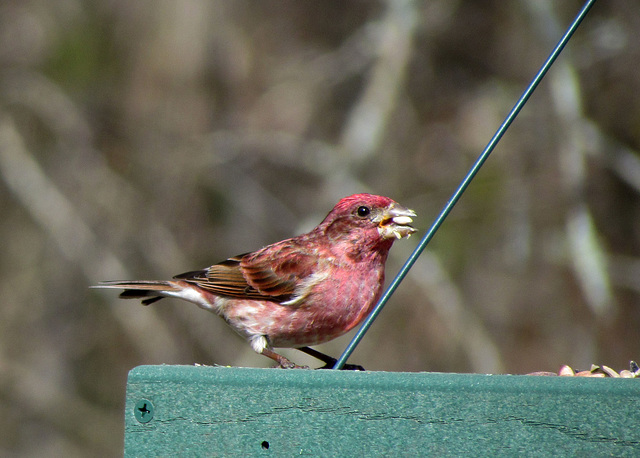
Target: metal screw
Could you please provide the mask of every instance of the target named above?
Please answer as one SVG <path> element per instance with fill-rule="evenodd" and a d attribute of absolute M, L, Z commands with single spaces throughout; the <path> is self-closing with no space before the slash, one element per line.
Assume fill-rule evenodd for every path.
<path fill-rule="evenodd" d="M 154 407 L 150 400 L 142 399 L 137 402 L 134 408 L 134 414 L 137 421 L 141 423 L 145 423 L 150 422 L 154 415 Z"/>

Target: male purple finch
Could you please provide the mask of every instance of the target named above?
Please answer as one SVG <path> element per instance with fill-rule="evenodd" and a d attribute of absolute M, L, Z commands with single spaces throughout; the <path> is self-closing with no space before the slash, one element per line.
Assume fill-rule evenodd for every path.
<path fill-rule="evenodd" d="M 145 306 L 165 297 L 179 298 L 193 303 L 222 317 L 233 329 L 247 340 L 255 351 L 274 360 L 283 368 L 299 367 L 274 351 L 274 347 L 293 347 L 320 359 L 329 366 L 336 360 L 308 347 L 329 341 L 347 332 L 357 325 L 369 314 L 381 295 L 384 281 L 384 268 L 389 250 L 395 240 L 410 236 L 415 230 L 410 224 L 415 213 L 386 197 L 367 194 L 356 194 L 342 199 L 316 228 L 305 234 L 269 245 L 257 251 L 233 257 L 205 269 L 181 274 L 168 281 L 111 281 L 102 283 L 97 287 L 125 289 L 119 296 L 126 299 L 141 298 Z"/>

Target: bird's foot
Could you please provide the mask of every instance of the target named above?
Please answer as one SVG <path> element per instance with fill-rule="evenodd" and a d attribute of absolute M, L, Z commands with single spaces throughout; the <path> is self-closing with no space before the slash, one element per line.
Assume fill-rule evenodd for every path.
<path fill-rule="evenodd" d="M 301 366 L 287 360 L 288 362 L 289 363 L 282 364 L 280 363 L 273 367 L 276 367 L 274 368 L 289 369 L 310 369 L 310 367 L 308 366 Z"/>
<path fill-rule="evenodd" d="M 302 347 L 297 349 L 311 356 L 316 358 L 325 363 L 325 365 L 317 369 L 333 369 L 333 368 L 337 362 L 337 359 L 309 347 Z M 350 364 L 346 364 L 340 369 L 342 370 L 361 371 L 365 371 L 364 367 L 360 365 Z"/>
<path fill-rule="evenodd" d="M 365 371 L 365 369 L 363 366 L 354 364 L 344 364 L 342 368 L 339 370 L 360 371 Z M 317 368 L 318 369 L 333 369 L 337 360 L 334 360 L 336 361 L 332 363 L 328 363 L 321 367 Z"/>
<path fill-rule="evenodd" d="M 261 353 L 266 356 L 272 359 L 277 363 L 276 368 L 289 369 L 309 369 L 309 366 L 303 366 L 297 365 L 285 357 L 269 349 L 263 349 Z"/>

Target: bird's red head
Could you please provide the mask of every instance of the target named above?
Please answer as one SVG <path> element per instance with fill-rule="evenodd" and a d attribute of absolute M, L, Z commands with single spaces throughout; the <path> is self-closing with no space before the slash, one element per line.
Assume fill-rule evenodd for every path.
<path fill-rule="evenodd" d="M 353 243 L 360 243 L 365 246 L 380 245 L 390 247 L 393 241 L 410 235 L 416 230 L 410 225 L 412 221 L 411 217 L 416 216 L 415 212 L 404 207 L 387 197 L 363 193 L 349 196 L 341 199 L 320 225 L 318 229 L 322 230 L 330 239 L 349 241 Z"/>

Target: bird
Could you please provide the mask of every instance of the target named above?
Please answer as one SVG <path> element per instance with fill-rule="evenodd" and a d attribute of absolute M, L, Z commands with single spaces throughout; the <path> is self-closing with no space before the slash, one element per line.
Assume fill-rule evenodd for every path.
<path fill-rule="evenodd" d="M 179 298 L 218 315 L 234 330 L 248 341 L 254 351 L 271 359 L 281 368 L 303 368 L 276 352 L 273 348 L 295 348 L 324 362 L 323 368 L 331 368 L 337 360 L 310 347 L 341 336 L 362 322 L 370 313 L 383 292 L 386 260 L 393 241 L 408 237 L 417 230 L 411 225 L 416 213 L 387 197 L 362 193 L 342 198 L 318 226 L 304 234 L 268 245 L 258 250 L 232 257 L 206 268 L 177 275 L 170 280 L 104 281 L 93 287 L 123 289 L 119 297 L 123 299 L 140 299 L 145 306 L 164 298 Z M 360 365 L 344 365 L 347 369 L 364 370 Z"/>

